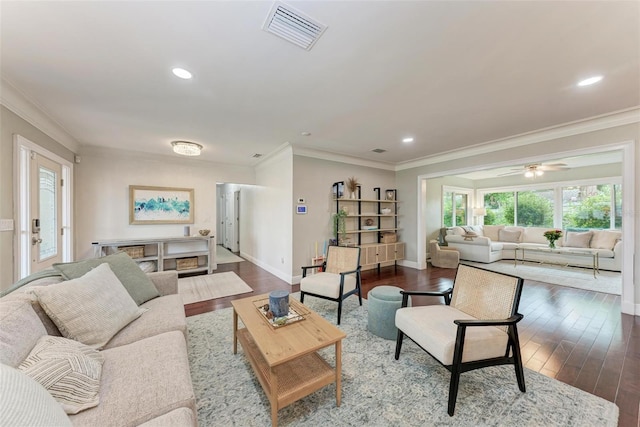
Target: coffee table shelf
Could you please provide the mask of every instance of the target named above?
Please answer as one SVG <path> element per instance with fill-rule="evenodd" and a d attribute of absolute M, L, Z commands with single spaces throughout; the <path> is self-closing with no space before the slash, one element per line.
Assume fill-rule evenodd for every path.
<path fill-rule="evenodd" d="M 306 396 L 335 381 L 335 370 L 320 356 L 316 353 L 311 353 L 278 366 L 274 370 L 277 387 L 277 408 L 282 408 Z M 266 394 L 270 394 L 272 387 L 270 368 L 261 354 L 251 336 L 246 329 L 239 329 L 238 338 L 254 371 Z"/>

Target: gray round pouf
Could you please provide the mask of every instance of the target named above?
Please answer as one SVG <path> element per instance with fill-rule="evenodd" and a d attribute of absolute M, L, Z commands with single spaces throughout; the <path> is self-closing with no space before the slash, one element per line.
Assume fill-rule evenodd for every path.
<path fill-rule="evenodd" d="M 401 288 L 393 286 L 388 286 L 384 285 L 373 288 L 368 294 L 368 330 L 374 334 L 385 339 L 394 340 L 397 336 L 397 329 L 395 326 L 395 314 L 397 309 L 401 308 L 402 302 Z"/>

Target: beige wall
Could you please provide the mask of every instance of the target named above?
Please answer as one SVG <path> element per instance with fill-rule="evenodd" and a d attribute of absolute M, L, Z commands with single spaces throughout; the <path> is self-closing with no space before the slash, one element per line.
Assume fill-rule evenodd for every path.
<path fill-rule="evenodd" d="M 294 212 L 298 198 L 304 198 L 309 212 L 305 215 L 293 214 L 293 274 L 295 283 L 299 282 L 302 273 L 300 267 L 306 265 L 311 265 L 311 258 L 315 256 L 315 243 L 318 242 L 318 252 L 322 253 L 324 241 L 332 237 L 333 229 L 331 222 L 331 216 L 335 211 L 335 204 L 332 200 L 332 183 L 340 181 L 345 181 L 354 175 L 362 186 L 361 195 L 363 199 L 375 199 L 374 187 L 381 187 L 382 191 L 388 189 L 395 188 L 395 172 L 371 167 L 353 165 L 345 163 L 295 155 L 294 159 L 293 188 L 293 196 L 288 203 L 290 211 Z M 399 227 L 402 228 L 405 220 L 404 213 L 404 202 L 405 194 L 399 192 L 398 199 L 403 202 L 399 204 Z M 404 232 L 402 229 L 399 233 L 399 240 L 403 241 Z"/>
<path fill-rule="evenodd" d="M 4 106 L 0 106 L 0 219 L 14 219 L 14 178 L 13 174 L 14 140 L 14 135 L 21 135 L 32 142 L 69 161 L 73 162 L 74 154 L 69 150 L 8 109 Z M 14 241 L 16 237 L 14 231 L 0 231 L 0 289 L 6 289 L 14 282 Z"/>
<path fill-rule="evenodd" d="M 166 187 L 194 188 L 195 217 L 192 226 L 192 234 L 199 228 L 215 229 L 216 217 L 216 182 L 227 181 L 252 184 L 254 180 L 253 169 L 215 164 L 182 157 L 159 156 L 130 152 L 92 148 L 82 149 L 82 162 L 75 167 L 75 233 L 76 260 L 93 256 L 91 242 L 101 239 L 138 238 L 183 236 L 184 224 L 144 225 L 129 225 L 129 185 L 138 185 Z"/>
<path fill-rule="evenodd" d="M 241 255 L 285 281 L 291 282 L 292 260 L 292 241 L 294 240 L 292 228 L 292 212 L 290 202 L 292 197 L 293 177 L 293 158 L 291 146 L 287 146 L 263 161 L 255 168 L 256 180 L 256 186 L 242 187 L 240 196 L 241 204 L 241 220 L 240 243 Z"/>

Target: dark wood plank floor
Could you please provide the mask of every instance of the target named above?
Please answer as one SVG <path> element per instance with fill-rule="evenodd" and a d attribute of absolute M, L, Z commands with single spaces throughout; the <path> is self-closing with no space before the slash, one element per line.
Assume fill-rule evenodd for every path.
<path fill-rule="evenodd" d="M 526 280 L 519 310 L 525 316 L 518 326 L 525 367 L 616 403 L 620 409 L 619 427 L 640 427 L 639 413 L 640 395 L 640 317 L 620 314 L 621 297 L 617 296 Z M 442 290 L 451 286 L 455 270 L 429 267 L 426 271 L 400 267 L 388 267 L 362 272 L 363 297 L 374 287 L 380 285 L 393 285 L 409 290 Z M 249 262 L 219 264 L 217 272 L 234 271 L 258 294 L 280 289 L 299 291 L 299 286 L 291 286 L 271 274 Z M 232 299 L 245 298 L 246 294 L 191 304 L 185 307 L 188 316 L 231 306 Z M 413 300 L 414 305 L 442 303 L 440 298 L 422 297 Z"/>

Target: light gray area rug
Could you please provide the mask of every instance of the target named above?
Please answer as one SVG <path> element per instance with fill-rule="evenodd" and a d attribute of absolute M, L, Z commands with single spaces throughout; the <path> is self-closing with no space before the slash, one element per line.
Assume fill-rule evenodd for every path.
<path fill-rule="evenodd" d="M 367 331 L 367 300 L 360 308 L 356 297 L 350 297 L 344 303 L 341 328 L 348 335 L 343 342 L 342 405 L 336 406 L 335 385 L 330 385 L 278 411 L 279 425 L 284 426 L 581 426 L 617 426 L 618 407 L 613 403 L 532 371 L 525 369 L 526 393 L 519 392 L 513 366 L 491 367 L 462 374 L 455 416 L 450 418 L 447 413 L 447 401 L 450 373 L 410 341 L 406 339 L 399 361 L 394 360 L 395 341 L 382 339 Z M 270 408 L 269 403 L 240 346 L 236 355 L 232 354 L 232 308 L 187 318 L 189 337 L 189 360 L 197 403 L 199 426 L 270 426 Z M 304 303 L 334 323 L 338 304 L 308 297 Z M 320 352 L 330 364 L 334 364 L 334 346 Z"/>
<path fill-rule="evenodd" d="M 227 249 L 220 245 L 216 245 L 216 263 L 219 264 L 232 263 L 246 261 L 242 258 L 237 256 Z"/>
<path fill-rule="evenodd" d="M 466 261 L 462 261 L 463 263 L 498 272 L 514 275 L 524 279 L 533 280 L 558 285 L 571 287 L 610 294 L 621 295 L 622 285 L 622 277 L 621 273 L 608 271 L 602 271 L 594 277 L 592 268 L 567 267 L 533 263 L 527 262 L 524 264 L 519 263 L 514 267 L 514 260 L 504 260 L 488 264 Z"/>
<path fill-rule="evenodd" d="M 245 293 L 254 291 L 235 273 L 231 272 L 218 273 L 182 278 L 178 279 L 178 291 L 182 298 L 184 304 L 188 304 L 201 301 Z"/>

